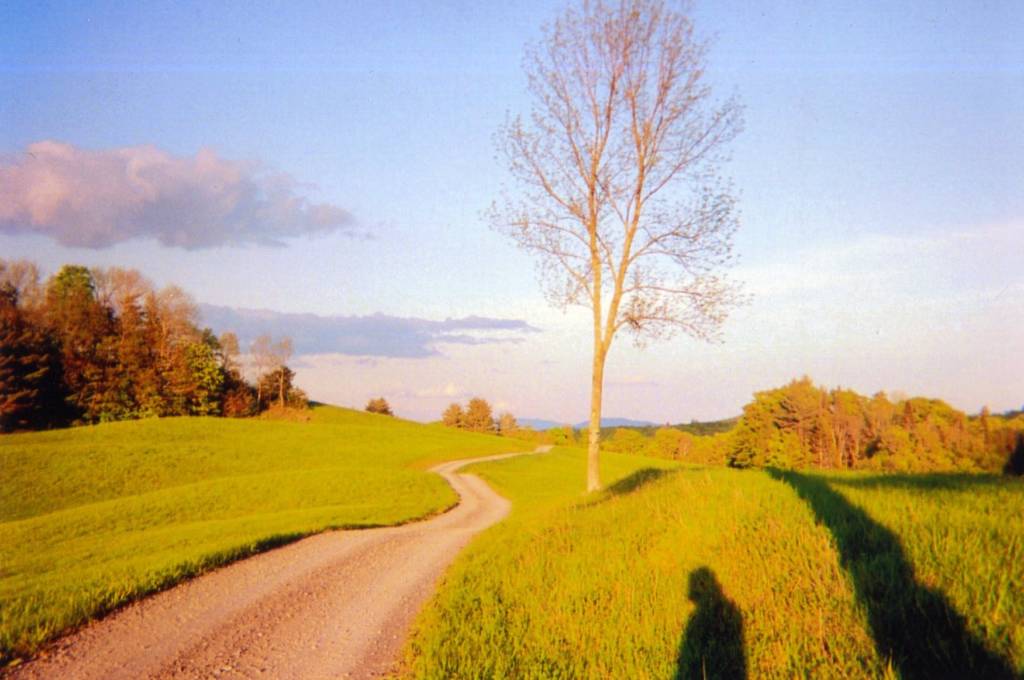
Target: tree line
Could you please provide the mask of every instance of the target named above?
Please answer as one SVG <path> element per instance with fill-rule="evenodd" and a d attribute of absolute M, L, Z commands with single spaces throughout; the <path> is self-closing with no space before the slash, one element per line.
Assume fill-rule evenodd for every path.
<path fill-rule="evenodd" d="M 511 413 L 503 412 L 497 419 L 493 415 L 493 411 L 489 402 L 483 398 L 473 397 L 467 403 L 465 408 L 458 403 L 451 403 L 442 414 L 442 423 L 446 426 L 481 433 L 494 433 L 504 436 L 518 436 L 524 433 Z"/>
<path fill-rule="evenodd" d="M 734 466 L 766 465 L 839 469 L 869 469 L 907 472 L 930 471 L 1002 471 L 1019 445 L 1024 447 L 1024 417 L 998 417 L 983 409 L 977 417 L 971 417 L 938 399 L 910 398 L 893 401 L 882 391 L 868 398 L 848 389 L 825 390 L 806 377 L 779 388 L 756 393 L 754 401 L 746 406 L 734 435 L 729 461 Z"/>
<path fill-rule="evenodd" d="M 1024 473 L 1024 413 L 1014 412 L 998 416 L 984 408 L 977 416 L 969 416 L 938 399 L 916 398 L 892 400 L 883 391 L 868 397 L 847 389 L 824 389 L 806 377 L 781 387 L 756 393 L 731 431 L 698 437 L 674 428 L 659 428 L 649 437 L 633 429 L 619 428 L 604 443 L 606 450 L 670 458 L 698 463 L 727 464 L 736 467 L 763 467 L 877 470 L 903 472 L 977 471 Z"/>
<path fill-rule="evenodd" d="M 90 269 L 79 265 L 66 265 L 44 282 L 32 262 L 0 260 L 0 432 L 46 428 L 157 416 L 199 415 L 240 417 L 258 414 L 273 404 L 305 406 L 305 396 L 292 385 L 293 373 L 286 364 L 292 353 L 291 342 L 287 337 L 274 344 L 269 336 L 260 336 L 250 349 L 256 370 L 255 385 L 243 378 L 238 339 L 232 332 L 216 337 L 210 329 L 199 327 L 197 306 L 187 293 L 174 285 L 157 290 L 139 271 L 115 267 Z"/>

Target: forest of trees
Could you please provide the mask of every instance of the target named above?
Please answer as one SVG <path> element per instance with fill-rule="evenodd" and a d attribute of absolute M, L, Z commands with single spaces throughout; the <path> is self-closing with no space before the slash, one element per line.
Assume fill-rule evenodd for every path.
<path fill-rule="evenodd" d="M 825 390 L 804 377 L 781 388 L 757 393 L 753 402 L 747 405 L 734 433 L 729 462 L 738 467 L 767 465 L 840 469 L 869 469 L 903 471 L 1002 471 L 1017 448 L 1024 445 L 1024 416 L 1006 417 L 993 416 L 984 408 L 977 417 L 970 417 L 938 399 L 914 398 L 891 401 L 884 392 L 868 397 L 846 389 Z"/>
<path fill-rule="evenodd" d="M 238 338 L 229 332 L 218 337 L 199 326 L 197 308 L 187 294 L 173 285 L 158 291 L 135 269 L 94 269 L 69 264 L 44 282 L 32 262 L 0 262 L 0 433 L 155 416 L 252 416 L 272 406 L 307 406 L 306 396 L 292 385 L 294 374 L 287 364 L 292 354 L 291 340 L 259 336 L 248 349 L 256 379 L 252 385 L 243 376 Z M 986 408 L 972 418 L 939 400 L 920 398 L 892 400 L 882 392 L 869 398 L 847 389 L 826 390 L 805 377 L 779 388 L 758 392 L 731 430 L 712 429 L 664 427 L 649 432 L 619 427 L 601 443 L 605 450 L 662 457 L 697 463 L 804 468 L 921 471 L 1003 471 L 1024 473 L 1024 412 L 993 415 Z M 464 406 L 453 402 L 442 415 L 443 424 L 460 429 L 528 438 L 532 435 L 557 444 L 580 445 L 584 443 L 570 427 L 537 434 L 519 426 L 510 412 L 495 418 L 490 403 L 477 396 Z M 366 410 L 391 415 L 390 405 L 382 397 L 368 402 Z"/>
<path fill-rule="evenodd" d="M 984 409 L 973 418 L 937 399 L 914 398 L 892 401 L 882 392 L 869 398 L 847 389 L 826 390 L 805 377 L 779 388 L 756 393 L 732 431 L 697 437 L 674 428 L 658 428 L 651 437 L 632 429 L 618 428 L 604 445 L 608 450 L 677 459 L 689 462 L 727 464 L 737 467 L 765 467 L 881 470 L 907 472 L 948 471 L 979 471 L 1024 473 L 1024 415 L 1020 411 L 997 416 Z"/>
<path fill-rule="evenodd" d="M 704 435 L 694 434 L 674 426 L 665 426 L 652 430 L 648 428 L 615 428 L 612 432 L 602 443 L 602 449 L 615 452 L 672 459 L 701 464 L 726 464 L 728 456 L 729 433 L 719 433 Z"/>
<path fill-rule="evenodd" d="M 250 349 L 257 369 L 255 386 L 243 379 L 238 339 L 229 332 L 218 338 L 208 329 L 199 328 L 197 306 L 186 293 L 174 285 L 158 290 L 136 270 L 116 268 L 94 269 L 68 264 L 43 283 L 36 266 L 29 261 L 0 262 L 0 433 L 155 416 L 197 415 L 252 416 L 274 404 L 305 406 L 305 396 L 292 385 L 293 372 L 285 365 L 292 352 L 289 339 L 274 343 L 264 335 Z"/>

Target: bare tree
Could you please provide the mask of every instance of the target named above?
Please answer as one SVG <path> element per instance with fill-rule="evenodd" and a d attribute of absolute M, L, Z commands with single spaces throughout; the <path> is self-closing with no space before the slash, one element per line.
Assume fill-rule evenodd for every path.
<path fill-rule="evenodd" d="M 23 309 L 30 310 L 34 313 L 39 311 L 43 305 L 45 297 L 45 292 L 40 280 L 39 270 L 33 261 L 21 260 L 6 261 L 0 258 L 0 287 L 7 283 L 18 292 L 18 305 Z"/>
<path fill-rule="evenodd" d="M 238 359 L 240 354 L 240 348 L 238 339 L 236 333 L 228 331 L 222 334 L 218 340 L 224 369 L 229 373 L 238 371 L 239 367 Z"/>
<path fill-rule="evenodd" d="M 498 431 L 503 436 L 513 436 L 518 432 L 519 427 L 514 415 L 508 412 L 504 412 L 499 416 L 498 423 Z"/>
<path fill-rule="evenodd" d="M 135 308 L 139 307 L 144 297 L 154 291 L 153 284 L 137 270 L 117 267 L 109 268 L 93 268 L 91 271 L 95 284 L 97 300 L 106 307 L 111 308 L 118 317 L 123 316 L 129 307 Z"/>
<path fill-rule="evenodd" d="M 262 402 L 263 392 L 262 387 L 264 375 L 268 373 L 273 369 L 274 363 L 273 351 L 271 337 L 266 334 L 260 334 L 253 342 L 250 348 L 252 359 L 256 374 L 257 396 L 257 413 L 262 409 Z"/>
<path fill-rule="evenodd" d="M 590 308 L 593 316 L 593 354 L 587 490 L 599 489 L 598 459 L 604 365 L 613 339 L 621 328 L 633 333 L 638 344 L 681 331 L 696 338 L 715 339 L 729 309 L 738 301 L 738 289 L 722 273 L 732 258 L 732 237 L 738 224 L 732 187 L 719 174 L 727 145 L 742 128 L 740 106 L 733 100 L 714 102 L 704 76 L 706 44 L 696 39 L 691 18 L 657 0 L 583 1 L 581 7 L 569 9 L 545 29 L 542 41 L 528 49 L 525 64 L 534 105 L 528 119 L 513 118 L 498 134 L 499 144 L 522 193 L 508 195 L 492 209 L 492 224 L 538 257 L 541 280 L 550 301 L 561 308 L 574 303 Z"/>
<path fill-rule="evenodd" d="M 279 404 L 282 409 L 285 405 L 285 385 L 286 377 L 285 373 L 286 365 L 293 353 L 293 345 L 290 337 L 284 337 L 277 343 L 273 345 L 272 352 L 274 360 L 279 376 Z"/>

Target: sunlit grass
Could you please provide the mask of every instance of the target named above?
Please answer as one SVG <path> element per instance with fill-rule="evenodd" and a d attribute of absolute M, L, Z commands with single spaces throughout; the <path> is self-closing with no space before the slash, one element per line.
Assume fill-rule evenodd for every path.
<path fill-rule="evenodd" d="M 878 656 L 850 579 L 840 565 L 832 537 L 791 489 L 761 472 L 689 468 L 661 474 L 648 469 L 664 465 L 654 460 L 606 454 L 604 475 L 612 490 L 594 497 L 582 498 L 583 453 L 558 449 L 553 455 L 477 466 L 477 471 L 513 501 L 513 515 L 503 524 L 488 531 L 459 558 L 420 620 L 407 654 L 405 672 L 412 677 L 620 678 L 722 677 L 742 668 L 752 677 L 861 677 L 886 675 L 885 661 Z M 706 612 L 738 612 L 733 625 L 722 625 L 723 616 Z"/>
<path fill-rule="evenodd" d="M 311 423 L 189 418 L 128 422 L 0 438 L 0 465 L 3 492 L 0 496 L 0 658 L 29 653 L 55 634 L 140 595 L 166 586 L 204 569 L 296 537 L 334 527 L 358 527 L 400 523 L 440 511 L 457 501 L 452 489 L 437 476 L 422 471 L 430 462 L 530 448 L 530 444 L 323 406 L 313 411 Z"/>
<path fill-rule="evenodd" d="M 972 645 L 981 646 L 980 654 L 996 656 L 996 670 L 970 671 L 973 676 L 993 676 L 1008 664 L 1017 675 L 1024 676 L 1024 484 L 1019 478 L 991 475 L 950 474 L 877 476 L 848 475 L 821 475 L 835 493 L 866 512 L 876 527 L 875 531 L 889 532 L 897 538 L 903 559 L 912 573 L 916 587 L 893 592 L 879 591 L 884 601 L 872 603 L 898 628 L 906 626 L 906 616 L 898 616 L 897 602 L 902 599 L 904 609 L 923 610 L 922 593 L 933 592 L 944 599 L 952 612 L 960 629 L 945 635 L 946 640 L 934 641 L 908 665 L 921 664 L 921 656 L 934 655 L 948 674 L 956 662 L 944 658 L 952 653 L 963 659 L 970 651 L 963 648 Z M 894 567 L 875 556 L 868 566 L 877 578 L 896 579 L 889 575 Z M 910 635 L 918 639 L 928 636 L 921 624 Z"/>

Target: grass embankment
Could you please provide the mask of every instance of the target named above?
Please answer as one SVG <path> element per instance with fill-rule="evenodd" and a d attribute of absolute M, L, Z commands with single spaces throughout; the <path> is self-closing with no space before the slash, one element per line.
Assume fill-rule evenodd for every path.
<path fill-rule="evenodd" d="M 440 477 L 423 471 L 431 462 L 531 448 L 531 444 L 330 407 L 317 407 L 308 423 L 200 418 L 137 421 L 0 438 L 0 465 L 3 492 L 0 496 L 0 659 L 30 653 L 53 635 L 134 598 L 159 589 L 208 568 L 301 536 L 330 528 L 396 524 L 432 514 L 455 503 L 455 494 Z"/>
<path fill-rule="evenodd" d="M 480 465 L 476 471 L 514 501 L 511 519 L 484 534 L 458 560 L 420 620 L 408 650 L 406 672 L 410 677 L 636 678 L 709 677 L 1003 677 L 1024 670 L 1020 622 L 1024 620 L 1020 520 L 1024 506 L 1024 486 L 992 478 L 946 477 L 938 487 L 913 477 L 821 476 L 690 468 L 665 473 L 647 469 L 654 461 L 604 455 L 609 491 L 588 498 L 579 495 L 583 453 L 559 449 L 551 456 Z"/>

